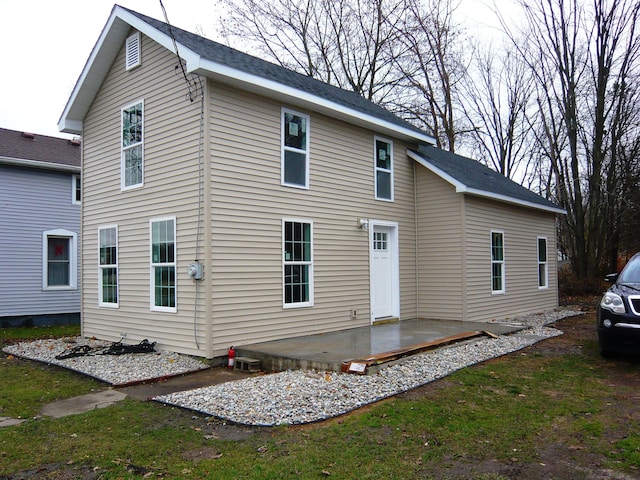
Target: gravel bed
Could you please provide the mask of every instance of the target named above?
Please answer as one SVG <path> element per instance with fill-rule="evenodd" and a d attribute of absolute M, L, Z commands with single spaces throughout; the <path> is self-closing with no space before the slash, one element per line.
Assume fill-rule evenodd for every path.
<path fill-rule="evenodd" d="M 192 410 L 240 424 L 263 426 L 310 423 L 341 415 L 365 405 L 425 384 L 468 366 L 522 349 L 544 339 L 563 334 L 559 330 L 544 326 L 554 321 L 582 313 L 578 311 L 564 310 L 503 320 L 507 323 L 519 323 L 530 327 L 515 334 L 456 345 L 409 357 L 401 363 L 381 369 L 378 373 L 371 375 L 360 375 L 310 371 L 288 371 L 181 392 L 155 397 L 160 402 Z"/>
<path fill-rule="evenodd" d="M 459 344 L 408 357 L 400 363 L 381 369 L 378 373 L 370 375 L 343 374 L 334 372 L 290 371 L 252 377 L 213 386 L 159 396 L 155 400 L 240 424 L 266 426 L 309 423 L 335 417 L 379 400 L 417 387 L 443 377 L 459 369 L 527 347 L 541 340 L 562 334 L 559 330 L 546 326 L 556 320 L 583 313 L 575 310 L 555 310 L 539 314 L 493 321 L 528 327 L 516 333 Z M 176 375 L 209 367 L 200 359 L 165 351 L 144 354 L 106 355 L 96 354 L 60 360 L 54 357 L 76 346 L 88 345 L 94 354 L 107 347 L 112 343 L 79 337 L 62 339 L 50 339 L 19 343 L 3 348 L 4 353 L 60 366 L 83 373 L 116 386 Z"/>
<path fill-rule="evenodd" d="M 112 342 L 107 342 L 81 337 L 71 337 L 60 339 L 47 339 L 28 342 L 22 342 L 2 348 L 5 353 L 62 367 L 82 373 L 115 386 L 119 386 L 142 381 L 166 377 L 208 368 L 207 364 L 195 358 L 166 351 L 157 351 L 153 353 L 141 353 L 117 355 L 102 355 L 98 353 L 110 346 Z M 75 347 L 87 345 L 92 348 L 92 354 L 73 358 L 58 360 L 56 356 Z"/>

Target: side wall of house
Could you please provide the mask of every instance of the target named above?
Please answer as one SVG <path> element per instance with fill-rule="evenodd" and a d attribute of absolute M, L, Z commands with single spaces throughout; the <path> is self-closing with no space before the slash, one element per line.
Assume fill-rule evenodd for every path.
<path fill-rule="evenodd" d="M 466 290 L 468 320 L 485 321 L 497 318 L 506 318 L 514 315 L 540 312 L 558 306 L 557 264 L 555 218 L 554 214 L 482 199 L 478 197 L 466 196 L 465 216 L 466 234 L 466 258 L 464 275 L 467 283 Z M 491 274 L 491 231 L 502 232 L 504 241 L 504 293 L 492 293 Z M 538 288 L 538 237 L 545 237 L 547 242 L 548 287 Z"/>
<path fill-rule="evenodd" d="M 342 329 L 370 324 L 369 243 L 370 232 L 358 227 L 358 218 L 397 222 L 399 235 L 400 289 L 400 317 L 413 318 L 416 314 L 415 220 L 412 161 L 406 157 L 406 144 L 394 140 L 394 202 L 374 200 L 374 132 L 355 127 L 317 113 L 215 83 L 211 85 L 211 225 L 211 263 L 214 352 L 223 353 L 229 346 Z M 314 304 L 310 307 L 283 309 L 283 264 L 282 223 L 284 218 L 310 221 L 313 225 Z M 308 190 L 281 186 L 281 110 L 283 106 L 309 116 L 310 140 L 310 169 Z M 353 309 L 357 312 L 356 319 L 350 318 Z"/>
<path fill-rule="evenodd" d="M 203 169 L 199 165 L 200 101 L 189 102 L 184 79 L 176 74 L 176 56 L 143 35 L 141 48 L 142 65 L 134 69 L 125 71 L 124 49 L 120 51 L 84 122 L 83 141 L 83 271 L 83 335 L 114 341 L 126 332 L 126 343 L 136 343 L 145 338 L 158 342 L 159 347 L 184 353 L 207 356 L 208 323 L 205 317 L 204 284 L 193 282 L 187 273 L 188 266 L 195 258 L 198 226 L 199 184 Z M 177 313 L 151 311 L 150 220 L 165 217 L 176 217 L 176 244 Z M 121 109 L 144 100 L 144 187 L 121 190 Z M 99 306 L 98 228 L 116 225 L 118 230 L 118 276 L 119 298 L 117 308 Z"/>
<path fill-rule="evenodd" d="M 0 223 L 2 230 L 0 236 L 0 317 L 19 316 L 31 316 L 80 312 L 80 289 L 79 282 L 75 289 L 43 290 L 43 232 L 60 229 L 75 233 L 80 242 L 80 205 L 72 204 L 72 173 L 47 170 L 0 165 Z"/>
<path fill-rule="evenodd" d="M 418 237 L 417 263 L 418 267 L 418 316 L 425 319 L 462 320 L 466 300 L 463 294 L 463 285 L 465 281 L 463 267 L 465 261 L 463 216 L 464 198 L 448 183 L 416 163 L 416 194 Z"/>

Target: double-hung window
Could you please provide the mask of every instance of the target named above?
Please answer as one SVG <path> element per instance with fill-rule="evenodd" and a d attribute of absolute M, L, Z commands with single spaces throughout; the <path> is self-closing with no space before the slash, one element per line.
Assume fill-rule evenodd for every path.
<path fill-rule="evenodd" d="M 150 220 L 151 238 L 151 310 L 157 311 L 176 312 L 176 247 L 175 243 L 176 235 L 176 221 L 174 217 Z"/>
<path fill-rule="evenodd" d="M 63 290 L 76 289 L 77 283 L 77 233 L 61 229 L 57 229 L 43 232 L 43 290 Z"/>
<path fill-rule="evenodd" d="M 312 240 L 312 222 L 297 220 L 283 220 L 283 304 L 285 308 L 311 306 L 313 305 L 313 263 Z"/>
<path fill-rule="evenodd" d="M 503 232 L 491 231 L 491 287 L 492 293 L 505 293 L 505 270 L 504 247 L 504 236 Z"/>
<path fill-rule="evenodd" d="M 134 104 L 128 106 L 122 109 L 121 114 L 121 188 L 123 190 L 143 185 L 144 171 L 144 154 L 143 150 L 144 126 L 144 101 L 139 101 Z"/>
<path fill-rule="evenodd" d="M 547 249 L 547 239 L 544 237 L 538 237 L 537 242 L 538 246 L 537 250 L 538 262 L 538 287 L 542 289 L 548 287 L 548 272 Z"/>
<path fill-rule="evenodd" d="M 99 240 L 99 306 L 117 307 L 119 302 L 118 299 L 118 231 L 117 226 L 107 226 L 99 228 L 98 232 Z"/>
<path fill-rule="evenodd" d="M 309 116 L 285 109 L 282 109 L 282 148 L 281 171 L 281 181 L 282 185 L 291 186 L 301 188 L 308 188 L 309 184 Z"/>
<path fill-rule="evenodd" d="M 374 140 L 375 148 L 375 198 L 379 200 L 393 201 L 393 145 L 391 141 L 376 137 Z"/>

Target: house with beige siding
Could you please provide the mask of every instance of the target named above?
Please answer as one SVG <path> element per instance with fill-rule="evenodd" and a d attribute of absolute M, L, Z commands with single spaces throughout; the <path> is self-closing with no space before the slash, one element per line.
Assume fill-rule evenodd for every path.
<path fill-rule="evenodd" d="M 470 159 L 438 151 L 431 136 L 360 96 L 304 76 L 130 10 L 115 5 L 58 122 L 61 131 L 82 135 L 82 329 L 85 336 L 136 343 L 147 337 L 165 349 L 210 358 L 226 354 L 228 347 L 406 319 L 488 320 L 557 307 L 555 218 L 560 208 Z"/>

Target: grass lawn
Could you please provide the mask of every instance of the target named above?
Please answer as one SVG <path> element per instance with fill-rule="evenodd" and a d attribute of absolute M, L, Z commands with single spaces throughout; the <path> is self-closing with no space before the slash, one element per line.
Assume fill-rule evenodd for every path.
<path fill-rule="evenodd" d="M 569 479 L 585 477 L 587 472 L 614 471 L 633 479 L 640 474 L 640 415 L 638 361 L 631 359 L 601 359 L 597 352 L 592 314 L 562 321 L 558 325 L 566 334 L 521 351 L 468 368 L 438 381 L 333 420 L 305 426 L 259 428 L 236 426 L 160 404 L 129 399 L 110 407 L 60 419 L 35 417 L 40 407 L 51 400 L 106 387 L 82 376 L 27 361 L 0 357 L 0 416 L 22 415 L 29 419 L 21 425 L 0 429 L 0 479 L 8 478 L 155 478 L 278 479 L 286 478 L 395 479 Z"/>

